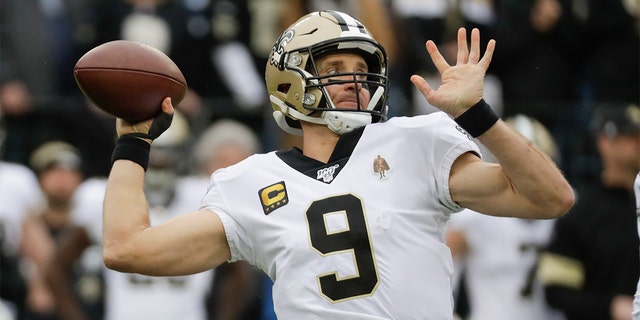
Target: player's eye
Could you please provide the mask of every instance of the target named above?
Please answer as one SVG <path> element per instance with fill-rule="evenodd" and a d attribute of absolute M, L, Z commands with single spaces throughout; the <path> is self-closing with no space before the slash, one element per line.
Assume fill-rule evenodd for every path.
<path fill-rule="evenodd" d="M 332 69 L 328 69 L 326 72 L 326 75 L 332 75 L 337 74 L 339 73 L 337 69 L 333 68 Z"/>

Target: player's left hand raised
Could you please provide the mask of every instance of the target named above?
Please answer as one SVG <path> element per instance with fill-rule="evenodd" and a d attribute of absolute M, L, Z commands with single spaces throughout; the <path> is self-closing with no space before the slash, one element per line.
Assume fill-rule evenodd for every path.
<path fill-rule="evenodd" d="M 456 118 L 482 99 L 483 91 L 484 77 L 492 58 L 495 47 L 495 40 L 489 40 L 484 56 L 480 56 L 480 35 L 479 30 L 474 28 L 471 33 L 471 46 L 469 51 L 466 38 L 466 28 L 459 28 L 457 35 L 457 42 L 458 46 L 457 61 L 455 65 L 449 65 L 438 49 L 434 42 L 430 40 L 426 42 L 426 48 L 431 58 L 441 75 L 442 83 L 436 90 L 432 89 L 423 77 L 416 75 L 411 76 L 411 81 L 427 100 L 430 104 Z"/>

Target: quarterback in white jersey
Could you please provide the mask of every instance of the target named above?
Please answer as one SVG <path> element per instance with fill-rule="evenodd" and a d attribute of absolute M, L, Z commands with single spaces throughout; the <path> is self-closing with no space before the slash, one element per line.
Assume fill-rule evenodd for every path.
<path fill-rule="evenodd" d="M 119 139 L 113 154 L 113 165 L 106 192 L 104 216 L 105 264 L 116 270 L 156 275 L 176 275 L 204 271 L 227 261 L 248 260 L 269 275 L 274 282 L 273 299 L 278 319 L 452 319 L 452 260 L 444 240 L 444 230 L 450 214 L 466 207 L 494 215 L 515 215 L 525 218 L 551 218 L 564 214 L 573 203 L 573 190 L 553 163 L 500 120 L 482 98 L 482 83 L 496 43 L 490 40 L 485 54 L 481 56 L 479 30 L 472 30 L 470 50 L 464 27 L 458 30 L 458 63 L 451 67 L 430 40 L 425 45 L 444 80 L 436 91 L 419 75 L 410 78 L 431 104 L 445 111 L 417 117 L 397 117 L 387 121 L 387 59 L 384 49 L 360 22 L 343 12 L 321 11 L 303 16 L 280 36 L 267 60 L 265 76 L 276 123 L 288 134 L 302 134 L 302 148 L 256 155 L 214 174 L 200 209 L 150 229 L 146 199 L 141 191 L 150 143 L 161 134 L 174 113 L 170 98 L 164 99 L 160 116 L 138 123 L 115 120 Z M 480 138 L 502 165 L 481 162 L 477 146 L 468 135 Z"/>
<path fill-rule="evenodd" d="M 638 218 L 638 233 L 640 237 L 640 171 L 635 178 L 634 185 L 634 191 L 636 202 L 636 214 Z M 640 320 L 640 278 L 638 281 L 637 290 L 634 297 L 633 306 L 633 320 Z"/>
<path fill-rule="evenodd" d="M 461 210 L 447 192 L 449 171 L 454 159 L 466 152 L 478 152 L 477 146 L 443 113 L 411 118 L 393 118 L 387 122 L 368 126 L 342 136 L 340 142 L 328 163 L 324 164 L 304 156 L 296 149 L 252 157 L 236 166 L 221 170 L 213 175 L 212 184 L 203 202 L 203 208 L 217 213 L 223 222 L 233 260 L 246 260 L 262 269 L 275 281 L 273 295 L 278 317 L 286 319 L 312 319 L 317 314 L 319 319 L 376 319 L 370 316 L 354 317 L 359 314 L 371 314 L 386 318 L 411 319 L 418 315 L 429 315 L 434 319 L 445 319 L 450 316 L 452 304 L 451 287 L 452 263 L 448 249 L 444 243 L 444 229 L 450 213 Z M 383 178 L 373 170 L 375 159 L 381 156 L 390 167 Z M 416 297 L 425 297 L 428 301 L 417 302 Z"/>

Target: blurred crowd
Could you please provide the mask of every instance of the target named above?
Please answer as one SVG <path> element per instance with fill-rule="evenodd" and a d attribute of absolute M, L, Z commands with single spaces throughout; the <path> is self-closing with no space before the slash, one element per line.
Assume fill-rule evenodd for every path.
<path fill-rule="evenodd" d="M 180 196 L 175 177 L 188 177 L 188 187 L 206 188 L 206 176 L 216 169 L 236 162 L 253 153 L 300 145 L 296 138 L 282 134 L 273 121 L 264 82 L 264 65 L 275 40 L 286 27 L 308 11 L 335 9 L 356 15 L 385 47 L 390 61 L 390 116 L 407 116 L 435 112 L 409 82 L 410 74 L 421 74 L 435 87 L 439 77 L 425 49 L 426 39 L 434 40 L 449 61 L 455 60 L 455 31 L 461 26 L 480 29 L 483 40 L 496 39 L 497 48 L 485 80 L 485 100 L 504 118 L 524 116 L 545 128 L 554 144 L 554 159 L 577 191 L 584 189 L 595 203 L 604 192 L 588 193 L 590 184 L 600 182 L 606 169 L 606 139 L 626 134 L 639 140 L 640 110 L 640 2 L 630 0 L 1 0 L 0 5 L 0 235 L 2 249 L 0 319 L 96 319 L 106 318 L 109 283 L 98 250 L 100 213 L 90 206 L 77 213 L 79 204 L 100 196 L 116 137 L 114 119 L 84 99 L 73 78 L 74 63 L 94 46 L 113 40 L 127 39 L 146 43 L 165 52 L 182 70 L 190 88 L 184 100 L 176 107 L 182 118 L 183 137 L 168 143 L 173 148 L 159 162 L 157 174 L 150 175 L 149 189 L 157 191 L 159 222 L 174 214 L 172 205 Z M 245 265 L 232 265 L 203 276 L 197 299 L 202 299 L 202 313 L 192 319 L 274 319 L 269 309 L 269 283 Z M 540 248 L 550 245 L 552 256 L 571 255 L 555 238 L 552 224 L 537 241 Z M 551 305 L 565 311 L 569 293 L 563 290 L 561 281 L 548 290 L 551 298 L 562 297 Z M 640 141 L 631 142 L 626 155 L 640 171 Z M 168 279 L 163 288 L 186 287 L 187 279 Z M 472 301 L 464 301 L 458 311 L 463 318 L 473 309 Z M 152 280 L 141 277 L 127 280 L 151 288 Z M 627 201 L 609 195 L 603 201 Z M 636 265 L 638 244 L 634 237 Z M 626 202 L 614 210 L 626 210 Z M 465 243 L 465 255 L 473 247 Z M 617 187 L 626 189 L 626 179 Z M 603 284 L 611 279 L 601 275 Z"/>

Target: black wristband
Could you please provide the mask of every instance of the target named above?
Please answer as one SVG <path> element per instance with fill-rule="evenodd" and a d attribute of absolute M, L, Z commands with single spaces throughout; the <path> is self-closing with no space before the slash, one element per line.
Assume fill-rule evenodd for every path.
<path fill-rule="evenodd" d="M 478 103 L 473 106 L 458 117 L 454 119 L 457 124 L 469 133 L 472 137 L 476 138 L 484 133 L 496 123 L 500 118 L 482 98 Z"/>
<path fill-rule="evenodd" d="M 148 166 L 150 149 L 150 143 L 143 140 L 132 135 L 124 135 L 118 139 L 112 154 L 112 165 L 116 160 L 123 159 L 132 161 L 140 165 L 146 171 Z"/>

